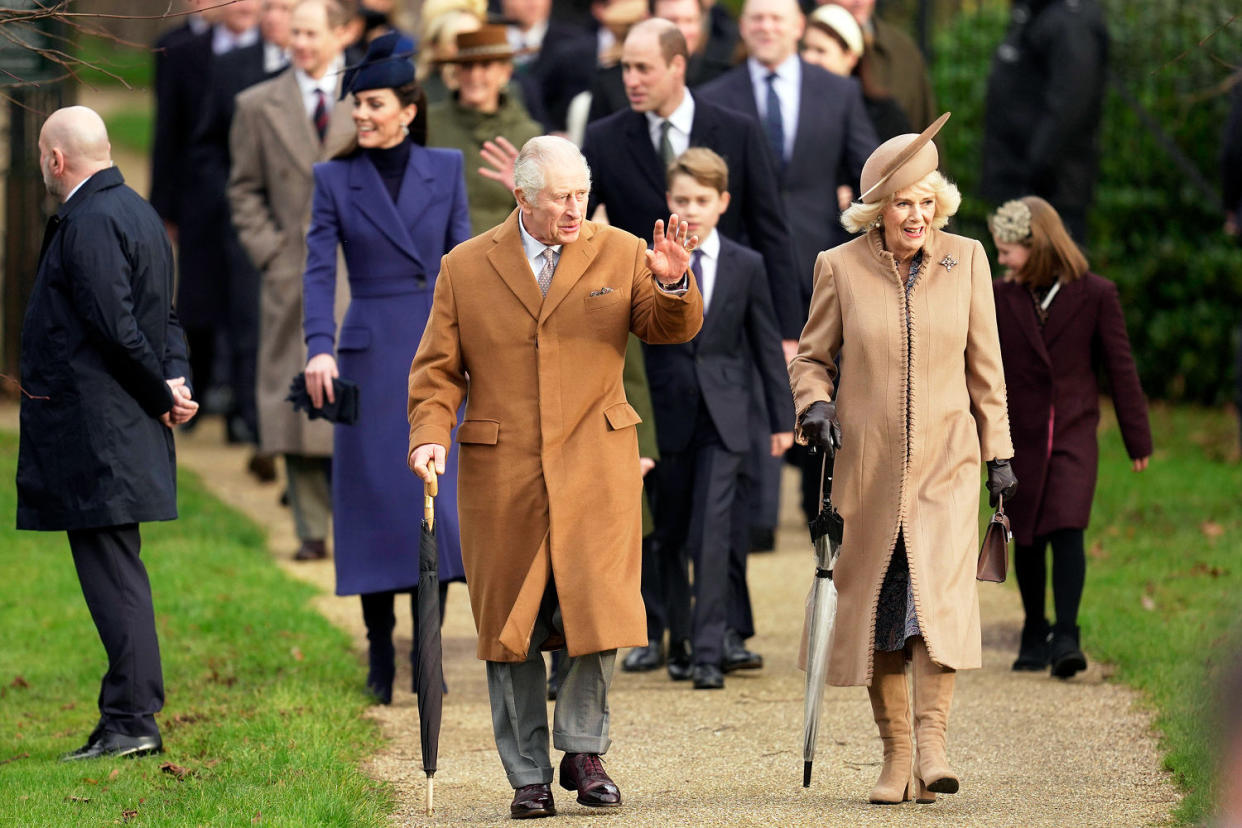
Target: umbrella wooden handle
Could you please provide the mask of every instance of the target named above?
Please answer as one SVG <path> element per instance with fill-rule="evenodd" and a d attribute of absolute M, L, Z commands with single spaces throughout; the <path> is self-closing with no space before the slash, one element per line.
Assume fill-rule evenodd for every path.
<path fill-rule="evenodd" d="M 429 528 L 434 528 L 434 499 L 438 494 L 438 480 L 435 468 L 435 463 L 434 459 L 429 459 L 426 468 L 429 477 L 424 483 L 424 517 Z"/>

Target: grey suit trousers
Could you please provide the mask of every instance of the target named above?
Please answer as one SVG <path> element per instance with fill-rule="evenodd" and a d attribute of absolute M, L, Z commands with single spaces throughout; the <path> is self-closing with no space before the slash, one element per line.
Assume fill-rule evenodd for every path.
<path fill-rule="evenodd" d="M 520 662 L 485 662 L 495 741 L 510 784 L 515 789 L 527 785 L 552 783 L 553 773 L 549 752 L 545 662 L 539 645 L 554 632 L 564 632 L 554 585 L 549 584 L 534 626 L 527 660 Z M 559 690 L 554 712 L 552 742 L 556 749 L 569 753 L 605 754 L 610 744 L 608 693 L 615 665 L 616 649 L 570 658 L 567 673 Z"/>

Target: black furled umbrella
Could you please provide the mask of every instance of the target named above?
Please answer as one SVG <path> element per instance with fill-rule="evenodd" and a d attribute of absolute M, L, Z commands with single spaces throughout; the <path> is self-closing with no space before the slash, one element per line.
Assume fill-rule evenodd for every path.
<path fill-rule="evenodd" d="M 804 712 L 804 753 L 803 786 L 809 788 L 816 745 L 820 712 L 826 678 L 830 641 L 834 625 L 837 605 L 837 591 L 832 578 L 832 570 L 838 556 L 843 534 L 843 521 L 831 501 L 831 493 L 834 459 L 830 453 L 825 453 L 823 468 L 820 513 L 808 524 L 816 555 L 816 568 L 812 591 L 807 647 L 806 668 L 807 675 Z"/>
<path fill-rule="evenodd" d="M 423 768 L 427 776 L 427 816 L 434 813 L 433 778 L 437 768 L 439 739 L 443 704 L 443 674 L 439 600 L 438 559 L 434 525 L 434 499 L 438 492 L 438 484 L 433 464 L 429 462 L 430 481 L 425 483 L 425 499 L 419 551 L 419 578 L 416 595 L 417 616 L 416 621 L 417 658 L 415 683 L 417 690 Z"/>

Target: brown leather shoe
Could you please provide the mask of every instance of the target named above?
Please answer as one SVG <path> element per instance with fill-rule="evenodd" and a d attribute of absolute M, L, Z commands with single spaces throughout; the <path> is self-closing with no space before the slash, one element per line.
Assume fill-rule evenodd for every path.
<path fill-rule="evenodd" d="M 621 796 L 618 788 L 605 771 L 600 756 L 596 754 L 578 753 L 566 753 L 563 758 L 560 767 L 559 783 L 565 789 L 578 791 L 577 803 L 592 807 L 611 807 L 621 805 Z"/>
<path fill-rule="evenodd" d="M 275 481 L 277 474 L 275 462 L 272 456 L 255 452 L 251 457 L 247 466 L 247 471 L 260 482 L 267 483 Z"/>
<path fill-rule="evenodd" d="M 294 556 L 294 560 L 301 561 L 321 560 L 328 557 L 325 540 L 304 540 L 297 551 Z"/>
<path fill-rule="evenodd" d="M 543 783 L 524 786 L 516 789 L 510 809 L 512 819 L 524 819 L 554 816 L 556 812 L 550 784 Z"/>

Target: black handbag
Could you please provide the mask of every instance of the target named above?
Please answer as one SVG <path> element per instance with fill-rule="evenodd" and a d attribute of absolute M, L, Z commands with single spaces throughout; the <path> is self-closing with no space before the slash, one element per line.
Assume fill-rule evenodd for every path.
<path fill-rule="evenodd" d="M 325 399 L 323 406 L 317 408 L 313 405 L 307 390 L 304 372 L 294 377 L 290 387 L 290 391 L 285 399 L 293 404 L 295 411 L 305 411 L 310 420 L 324 419 L 334 423 L 352 425 L 357 421 L 359 412 L 359 388 L 356 383 L 339 377 L 333 379 L 334 402 L 329 402 Z"/>

